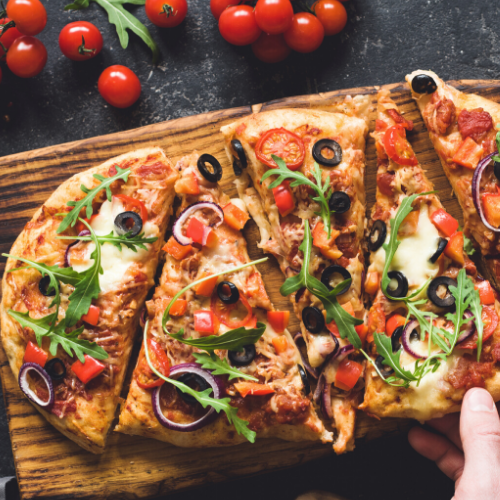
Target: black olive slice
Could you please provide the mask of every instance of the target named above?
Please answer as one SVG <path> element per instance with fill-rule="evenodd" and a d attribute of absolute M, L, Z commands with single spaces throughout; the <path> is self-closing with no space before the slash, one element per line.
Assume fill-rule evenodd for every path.
<path fill-rule="evenodd" d="M 349 197 L 346 193 L 339 191 L 335 191 L 331 196 L 329 200 L 329 206 L 330 210 L 338 214 L 342 214 L 346 212 L 350 209 L 351 205 L 351 201 Z"/>
<path fill-rule="evenodd" d="M 495 161 L 494 164 L 494 174 L 496 178 L 500 181 L 500 162 Z"/>
<path fill-rule="evenodd" d="M 58 358 L 53 358 L 45 364 L 44 368 L 49 375 L 53 380 L 63 380 L 66 375 L 66 368 L 63 361 Z"/>
<path fill-rule="evenodd" d="M 128 212 L 123 212 L 117 215 L 114 221 L 115 228 L 118 235 L 123 236 L 129 233 L 128 237 L 132 238 L 140 234 L 141 230 L 142 232 L 143 225 L 141 217 L 137 213 L 130 211 L 126 211 Z"/>
<path fill-rule="evenodd" d="M 391 271 L 387 274 L 391 281 L 395 280 L 397 282 L 397 286 L 394 288 L 391 287 L 391 282 L 389 284 L 387 287 L 387 293 L 391 296 L 395 298 L 399 298 L 406 297 L 409 288 L 408 281 L 404 274 L 399 271 Z"/>
<path fill-rule="evenodd" d="M 304 387 L 304 391 L 306 395 L 310 393 L 311 389 L 309 381 L 305 371 L 302 365 L 298 364 L 298 370 Z"/>
<path fill-rule="evenodd" d="M 325 326 L 325 322 L 324 317 L 321 311 L 317 308 L 308 306 L 303 309 L 302 314 L 302 319 L 305 326 L 307 330 L 311 333 L 315 334 L 319 333 L 323 330 Z"/>
<path fill-rule="evenodd" d="M 243 171 L 239 162 L 237 159 L 234 159 L 233 164 L 233 169 L 235 176 L 239 177 L 240 176 L 242 175 Z"/>
<path fill-rule="evenodd" d="M 306 289 L 307 288 L 303 287 L 296 292 L 295 297 L 295 302 L 298 303 L 306 290 Z"/>
<path fill-rule="evenodd" d="M 250 344 L 243 347 L 243 351 L 239 352 L 240 351 L 228 350 L 228 356 L 229 360 L 233 366 L 244 366 L 248 365 L 252 362 L 255 357 L 256 353 L 255 344 Z"/>
<path fill-rule="evenodd" d="M 315 143 L 312 150 L 312 154 L 315 161 L 322 165 L 331 167 L 336 166 L 341 163 L 342 159 L 342 149 L 340 145 L 336 141 L 328 139 L 321 139 Z M 327 158 L 323 156 L 322 151 L 324 148 L 329 149 L 333 154 L 333 158 Z"/>
<path fill-rule="evenodd" d="M 384 379 L 391 375 L 394 371 L 391 367 L 383 364 L 384 357 L 380 355 L 376 358 L 375 363 L 380 372 L 384 378 Z"/>
<path fill-rule="evenodd" d="M 419 74 L 421 75 L 416 75 L 413 79 L 411 84 L 413 91 L 419 94 L 430 94 L 434 93 L 437 89 L 437 84 L 431 76 L 424 74 Z"/>
<path fill-rule="evenodd" d="M 39 289 L 43 296 L 55 296 L 56 292 L 55 289 L 51 289 L 49 292 L 50 278 L 48 275 L 42 278 L 39 282 Z"/>
<path fill-rule="evenodd" d="M 375 252 L 377 250 L 382 246 L 385 241 L 387 234 L 387 228 L 385 223 L 381 220 L 376 220 L 372 226 L 368 240 L 368 248 L 371 252 Z"/>
<path fill-rule="evenodd" d="M 177 380 L 189 386 L 199 392 L 203 391 L 210 387 L 208 383 L 204 378 L 197 374 L 193 373 L 184 373 L 178 377 Z M 176 388 L 177 392 L 182 399 L 186 402 L 192 404 L 197 403 L 195 398 L 189 394 L 183 392 L 178 388 Z"/>
<path fill-rule="evenodd" d="M 443 252 L 446 247 L 448 243 L 448 240 L 442 237 L 440 237 L 438 241 L 438 244 L 436 252 L 429 258 L 430 263 L 435 263 Z"/>
<path fill-rule="evenodd" d="M 220 300 L 225 304 L 234 304 L 238 301 L 240 296 L 239 291 L 235 284 L 231 282 L 227 281 L 222 281 L 217 287 L 217 294 Z"/>
<path fill-rule="evenodd" d="M 329 290 L 333 290 L 334 287 L 331 286 L 330 282 L 333 275 L 338 274 L 344 279 L 341 281 L 352 278 L 350 272 L 342 266 L 338 265 L 331 265 L 326 268 L 323 272 L 321 276 L 321 281 Z M 340 295 L 348 291 L 351 285 L 352 284 L 348 284 L 336 295 Z"/>
<path fill-rule="evenodd" d="M 395 353 L 399 351 L 402 347 L 401 338 L 404 330 L 404 326 L 399 326 L 394 330 L 391 339 L 392 350 L 394 354 Z"/>
<path fill-rule="evenodd" d="M 245 154 L 244 149 L 241 143 L 238 139 L 235 139 L 231 141 L 231 145 L 234 151 L 237 153 L 240 164 L 243 169 L 247 167 L 247 159 Z"/>
<path fill-rule="evenodd" d="M 198 169 L 204 178 L 210 182 L 215 183 L 221 180 L 223 172 L 222 173 L 222 168 L 218 160 L 213 156 L 209 154 L 203 154 L 198 158 L 197 165 Z M 213 173 L 206 167 L 206 163 L 210 164 L 213 169 Z"/>
<path fill-rule="evenodd" d="M 455 304 L 455 299 L 449 290 L 449 286 L 453 286 L 457 287 L 457 281 L 449 277 L 444 276 L 440 276 L 432 280 L 428 287 L 427 292 L 428 297 L 436 306 L 444 308 L 450 307 Z M 442 287 L 446 289 L 444 296 L 441 294 L 438 295 L 438 290 Z"/>

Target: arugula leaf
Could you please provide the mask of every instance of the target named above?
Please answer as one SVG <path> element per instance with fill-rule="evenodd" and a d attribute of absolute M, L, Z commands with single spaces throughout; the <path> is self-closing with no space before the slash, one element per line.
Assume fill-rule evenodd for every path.
<path fill-rule="evenodd" d="M 265 323 L 257 322 L 257 328 L 248 328 L 242 327 L 230 330 L 221 335 L 212 335 L 195 339 L 191 338 L 187 339 L 183 338 L 184 331 L 182 329 L 176 334 L 168 333 L 168 335 L 185 344 L 208 351 L 213 351 L 217 349 L 222 350 L 241 350 L 245 345 L 254 344 L 261 338 L 266 328 Z"/>
<path fill-rule="evenodd" d="M 497 151 L 499 152 L 496 156 L 492 157 L 493 160 L 499 162 L 500 162 L 500 138 L 500 132 L 497 132 L 496 137 Z"/>
<path fill-rule="evenodd" d="M 142 39 L 151 50 L 153 55 L 153 63 L 157 63 L 160 53 L 159 49 L 146 26 L 144 25 L 134 16 L 123 7 L 124 4 L 145 5 L 145 0 L 75 0 L 74 2 L 66 6 L 64 10 L 78 10 L 89 7 L 90 1 L 94 1 L 98 4 L 107 12 L 109 22 L 115 25 L 120 42 L 123 49 L 127 48 L 129 40 L 128 30 L 130 30 Z"/>
<path fill-rule="evenodd" d="M 479 292 L 474 288 L 471 292 L 471 298 L 469 307 L 474 316 L 474 321 L 476 329 L 478 335 L 477 346 L 477 361 L 479 362 L 482 349 L 483 335 L 482 307 L 480 299 Z"/>
<path fill-rule="evenodd" d="M 144 238 L 145 232 L 130 238 L 131 231 L 121 236 L 116 236 L 112 230 L 108 235 L 100 236 L 96 235 L 97 240 L 101 245 L 105 243 L 111 243 L 121 251 L 123 245 L 135 252 L 137 252 L 137 247 L 142 249 L 147 250 L 146 244 L 151 244 L 157 241 L 157 237 Z M 93 241 L 91 236 L 58 236 L 57 239 L 62 239 L 86 241 Z"/>
<path fill-rule="evenodd" d="M 8 309 L 8 314 L 24 327 L 30 328 L 34 331 L 37 342 L 41 347 L 42 343 L 42 337 L 46 337 L 50 339 L 50 345 L 49 349 L 52 355 L 56 356 L 58 344 L 71 356 L 76 355 L 81 362 L 85 362 L 84 354 L 88 354 L 97 359 L 104 359 L 108 358 L 107 352 L 101 347 L 95 343 L 78 337 L 84 330 L 83 326 L 69 333 L 65 333 L 66 325 L 64 319 L 53 327 L 53 323 L 57 320 L 56 312 L 38 319 L 31 318 L 28 313 L 23 313 Z"/>
<path fill-rule="evenodd" d="M 68 202 L 67 205 L 74 207 L 64 218 L 58 228 L 56 233 L 63 233 L 69 226 L 73 227 L 76 223 L 80 215 L 81 209 L 86 208 L 86 217 L 90 219 L 92 212 L 92 203 L 96 195 L 105 188 L 108 201 L 112 201 L 112 193 L 110 187 L 112 183 L 121 178 L 125 182 L 127 182 L 130 172 L 130 168 L 122 169 L 118 166 L 116 166 L 117 174 L 111 177 L 105 177 L 100 174 L 94 174 L 93 177 L 101 182 L 99 185 L 92 189 L 89 189 L 82 184 L 80 188 L 86 195 L 86 196 L 77 202 L 73 201 Z"/>
<path fill-rule="evenodd" d="M 320 206 L 320 211 L 315 215 L 320 215 L 323 221 L 324 227 L 329 239 L 331 236 L 331 222 L 330 215 L 331 211 L 328 204 L 331 194 L 328 178 L 323 185 L 322 180 L 322 172 L 317 163 L 315 161 L 313 175 L 315 179 L 316 183 L 313 182 L 302 173 L 298 171 L 293 171 L 289 169 L 283 159 L 275 155 L 271 155 L 278 167 L 277 169 L 272 169 L 265 172 L 261 179 L 261 183 L 266 179 L 272 175 L 278 175 L 278 178 L 273 181 L 268 187 L 270 189 L 277 187 L 284 181 L 288 179 L 295 179 L 289 186 L 293 188 L 302 185 L 306 185 L 315 190 L 318 196 L 313 198 Z"/>
<path fill-rule="evenodd" d="M 235 378 L 241 378 L 252 381 L 258 382 L 258 379 L 252 376 L 248 375 L 229 365 L 226 359 L 221 359 L 213 352 L 211 353 L 193 353 L 197 363 L 201 365 L 202 368 L 210 370 L 213 375 L 228 375 L 230 381 Z"/>
<path fill-rule="evenodd" d="M 476 251 L 472 243 L 471 239 L 466 236 L 464 232 L 463 234 L 464 242 L 464 250 L 466 253 L 466 254 L 470 256 L 474 254 Z"/>
<path fill-rule="evenodd" d="M 400 362 L 401 350 L 393 354 L 391 338 L 384 334 L 374 333 L 374 338 L 377 350 L 385 359 L 381 362 L 384 364 L 391 367 L 398 378 L 407 382 L 418 380 L 411 372 L 402 368 Z"/>

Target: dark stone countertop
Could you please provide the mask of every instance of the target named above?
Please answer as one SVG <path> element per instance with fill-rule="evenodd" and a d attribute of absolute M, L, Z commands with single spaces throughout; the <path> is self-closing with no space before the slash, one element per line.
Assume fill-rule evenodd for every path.
<path fill-rule="evenodd" d="M 40 37 L 47 46 L 49 58 L 46 68 L 38 77 L 30 80 L 18 79 L 5 70 L 0 89 L 0 156 L 132 128 L 174 118 L 225 108 L 256 103 L 283 97 L 353 87 L 402 81 L 406 72 L 419 68 L 432 69 L 446 79 L 492 79 L 500 77 L 500 4 L 484 0 L 351 0 L 346 3 L 349 15 L 348 25 L 342 34 L 326 40 L 317 52 L 306 55 L 294 54 L 281 64 L 267 65 L 256 60 L 248 47 L 236 48 L 224 42 L 210 13 L 208 0 L 188 0 L 189 10 L 186 21 L 176 29 L 162 30 L 148 25 L 162 52 L 162 59 L 157 67 L 152 66 L 149 49 L 132 33 L 128 50 L 121 49 L 114 27 L 108 24 L 105 12 L 95 3 L 81 12 L 63 12 L 65 1 L 45 0 L 49 19 L 47 27 Z M 289 499 L 309 489 L 328 489 L 351 499 L 443 499 L 452 497 L 453 485 L 432 464 L 417 456 L 408 445 L 404 435 L 359 445 L 355 452 L 257 478 L 204 487 L 203 494 L 223 500 L 237 497 L 241 499 Z M 103 69 L 110 64 L 124 64 L 136 72 L 142 83 L 141 99 L 129 110 L 118 110 L 106 105 L 97 91 L 97 79 Z M 60 53 L 57 42 L 59 32 L 66 23 L 81 19 L 94 22 L 103 32 L 105 47 L 99 57 L 84 63 L 72 63 Z M 0 477 L 14 474 L 4 406 L 0 400 Z M 200 490 L 171 497 L 186 500 L 199 497 Z M 147 21 L 142 7 L 132 7 L 132 11 L 143 21 Z"/>

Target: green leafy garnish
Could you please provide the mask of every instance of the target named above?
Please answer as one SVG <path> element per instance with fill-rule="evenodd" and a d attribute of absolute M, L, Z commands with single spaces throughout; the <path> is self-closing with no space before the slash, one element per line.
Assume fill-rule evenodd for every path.
<path fill-rule="evenodd" d="M 30 318 L 29 313 L 23 313 L 8 309 L 8 314 L 24 327 L 30 328 L 34 331 L 37 342 L 41 347 L 43 337 L 50 338 L 50 353 L 54 356 L 56 356 L 58 344 L 71 356 L 76 355 L 81 362 L 85 362 L 84 353 L 101 360 L 108 358 L 107 352 L 101 347 L 95 343 L 78 337 L 84 330 L 83 326 L 69 333 L 65 333 L 66 324 L 64 319 L 53 327 L 57 317 L 55 312 L 39 319 Z"/>
<path fill-rule="evenodd" d="M 64 10 L 79 10 L 89 7 L 90 1 L 94 1 L 102 7 L 107 12 L 109 22 L 115 25 L 122 49 L 127 49 L 129 39 L 128 29 L 141 38 L 151 50 L 153 55 L 153 63 L 157 63 L 160 53 L 159 48 L 145 25 L 143 24 L 134 16 L 124 8 L 124 4 L 141 5 L 145 5 L 145 0 L 75 0 L 74 2 L 66 6 Z"/>
<path fill-rule="evenodd" d="M 157 241 L 158 237 L 153 237 L 145 238 L 145 232 L 141 233 L 133 237 L 129 237 L 131 232 L 124 234 L 126 235 L 116 236 L 112 230 L 108 235 L 100 236 L 96 234 L 96 239 L 101 245 L 105 243 L 111 243 L 121 251 L 123 245 L 135 252 L 137 252 L 137 248 L 147 250 L 146 244 L 151 244 Z M 93 241 L 92 236 L 59 236 L 58 239 L 62 239 L 86 241 Z"/>
<path fill-rule="evenodd" d="M 304 257 L 302 266 L 298 275 L 288 278 L 282 286 L 280 292 L 283 296 L 287 296 L 304 287 L 321 301 L 327 313 L 327 324 L 334 320 L 339 330 L 340 338 L 347 338 L 355 348 L 361 348 L 361 341 L 353 326 L 363 324 L 363 321 L 352 316 L 344 310 L 338 302 L 336 296 L 344 287 L 350 283 L 349 279 L 344 281 L 336 286 L 333 290 L 329 290 L 322 282 L 310 274 L 309 270 L 310 266 L 312 246 L 312 237 L 309 223 L 306 219 L 304 227 L 304 238 L 299 248 L 303 253 Z"/>
<path fill-rule="evenodd" d="M 237 378 L 241 378 L 252 381 L 258 382 L 258 379 L 252 376 L 248 375 L 229 365 L 226 359 L 221 359 L 214 352 L 210 353 L 193 353 L 197 363 L 201 365 L 202 368 L 210 370 L 213 375 L 228 375 L 230 381 L 231 380 Z"/>
<path fill-rule="evenodd" d="M 468 238 L 463 232 L 464 244 L 464 250 L 466 254 L 470 256 L 474 254 L 476 250 L 475 249 L 470 238 Z"/>
<path fill-rule="evenodd" d="M 89 189 L 82 184 L 80 188 L 87 195 L 77 202 L 71 201 L 66 204 L 69 206 L 74 207 L 64 218 L 58 228 L 56 233 L 63 233 L 69 226 L 73 227 L 76 223 L 80 215 L 81 209 L 86 208 L 86 218 L 90 219 L 92 215 L 92 203 L 96 195 L 105 188 L 108 201 L 112 201 L 112 193 L 110 187 L 113 182 L 120 179 L 127 183 L 131 168 L 123 169 L 116 165 L 117 174 L 111 177 L 105 177 L 100 174 L 94 174 L 93 177 L 101 182 L 99 185 L 92 189 Z"/>
<path fill-rule="evenodd" d="M 318 164 L 315 161 L 313 175 L 316 182 L 311 181 L 302 173 L 298 171 L 293 171 L 289 169 L 283 159 L 275 155 L 271 155 L 279 169 L 272 169 L 265 172 L 261 179 L 261 183 L 266 179 L 272 175 L 279 175 L 269 186 L 269 190 L 278 186 L 284 181 L 290 179 L 295 179 L 289 187 L 296 187 L 302 185 L 310 186 L 319 196 L 311 198 L 320 205 L 320 211 L 315 215 L 320 215 L 323 221 L 325 231 L 330 239 L 331 235 L 331 220 L 330 215 L 331 211 L 328 204 L 329 199 L 332 195 L 328 179 L 322 182 L 322 172 Z"/>
<path fill-rule="evenodd" d="M 496 137 L 496 141 L 498 154 L 497 155 L 492 157 L 493 160 L 497 162 L 500 162 L 500 132 L 497 132 Z"/>

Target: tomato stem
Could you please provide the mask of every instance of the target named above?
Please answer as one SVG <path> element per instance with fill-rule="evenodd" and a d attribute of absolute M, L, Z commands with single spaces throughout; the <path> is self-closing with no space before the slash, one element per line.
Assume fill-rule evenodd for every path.
<path fill-rule="evenodd" d="M 15 22 L 11 20 L 7 23 L 3 25 L 1 25 L 0 34 L 0 38 L 8 29 L 16 26 Z M 2 13 L 0 13 L 0 18 L 2 18 Z"/>
<path fill-rule="evenodd" d="M 167 16 L 165 17 L 170 17 L 170 15 L 174 16 L 178 13 L 177 12 L 173 10 L 172 6 L 171 6 L 168 4 L 163 4 L 162 9 L 162 11 L 158 14 L 162 15 L 164 14 Z"/>
<path fill-rule="evenodd" d="M 90 57 L 94 54 L 96 50 L 94 49 L 87 49 L 85 46 L 85 40 L 83 34 L 82 36 L 82 43 L 78 48 L 78 53 L 81 55 L 89 56 Z"/>
<path fill-rule="evenodd" d="M 0 40 L 0 48 L 3 50 L 4 54 L 5 56 L 8 50 L 2 42 Z"/>

